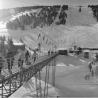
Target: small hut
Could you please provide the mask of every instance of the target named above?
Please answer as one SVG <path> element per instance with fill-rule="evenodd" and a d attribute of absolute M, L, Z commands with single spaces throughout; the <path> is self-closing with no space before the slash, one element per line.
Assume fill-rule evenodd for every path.
<path fill-rule="evenodd" d="M 83 51 L 84 57 L 85 58 L 89 59 L 90 57 L 90 50 L 85 50 Z"/>

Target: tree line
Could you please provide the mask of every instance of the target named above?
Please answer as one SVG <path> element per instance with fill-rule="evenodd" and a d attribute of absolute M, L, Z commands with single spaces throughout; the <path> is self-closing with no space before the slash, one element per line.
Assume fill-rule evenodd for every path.
<path fill-rule="evenodd" d="M 92 9 L 93 13 L 93 15 L 97 21 L 98 23 L 98 5 L 88 5 L 88 7 Z"/>
<path fill-rule="evenodd" d="M 56 18 L 57 15 L 59 11 L 61 6 L 57 5 L 53 6 L 44 6 L 39 8 L 41 9 L 37 8 L 38 9 L 41 11 L 37 12 L 33 12 L 32 9 L 27 11 L 22 12 L 19 13 L 10 19 L 6 24 L 7 29 L 11 29 L 16 30 L 18 29 L 25 30 L 27 25 L 29 25 L 31 29 L 34 28 L 36 28 L 38 26 L 42 27 L 46 25 L 49 26 L 53 23 Z M 55 24 L 57 25 L 64 24 L 62 25 L 66 24 L 66 20 L 67 16 L 66 10 L 68 10 L 68 6 L 67 5 L 63 5 L 59 16 L 58 19 Z M 21 11 L 21 10 L 23 11 L 23 9 L 19 10 Z"/>

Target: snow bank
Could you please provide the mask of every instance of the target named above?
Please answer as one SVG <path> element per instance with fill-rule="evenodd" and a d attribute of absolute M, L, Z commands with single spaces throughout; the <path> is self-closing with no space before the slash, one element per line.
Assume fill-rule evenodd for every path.
<path fill-rule="evenodd" d="M 33 96 L 36 96 L 36 93 L 35 88 L 36 90 L 35 83 L 35 78 L 34 77 L 32 78 L 27 82 L 13 94 L 8 98 L 36 98 Z M 52 85 L 48 84 L 49 90 L 48 88 L 49 93 L 48 91 L 50 97 L 51 96 L 55 96 L 53 97 L 58 96 L 58 93 L 56 88 L 52 87 Z M 44 88 L 45 82 L 43 81 L 41 81 L 42 93 L 44 92 Z"/>

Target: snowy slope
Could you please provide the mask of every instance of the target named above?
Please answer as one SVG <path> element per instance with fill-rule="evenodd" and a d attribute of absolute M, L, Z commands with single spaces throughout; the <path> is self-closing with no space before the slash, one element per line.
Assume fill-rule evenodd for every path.
<path fill-rule="evenodd" d="M 44 42 L 42 38 L 38 40 L 38 33 L 41 32 L 42 32 L 43 36 L 45 35 L 49 35 L 47 36 L 46 36 L 50 41 L 53 40 L 53 42 L 57 45 L 59 46 L 57 47 L 70 47 L 74 41 L 75 42 L 76 42 L 77 45 L 84 47 L 98 47 L 98 43 L 97 45 L 98 39 L 98 29 L 97 25 L 93 26 L 72 26 L 74 27 L 70 26 L 65 26 L 61 25 L 63 26 L 46 27 L 38 29 L 38 28 L 34 30 L 21 31 L 10 31 L 10 30 L 8 31 L 11 36 L 16 39 L 19 39 L 24 36 L 27 36 L 23 38 L 24 42 L 26 41 L 28 45 L 30 44 L 31 46 L 31 44 L 35 46 L 36 48 L 37 46 L 37 44 L 42 41 L 42 43 L 43 46 L 48 48 L 49 45 L 46 44 L 46 42 L 45 40 Z"/>
<path fill-rule="evenodd" d="M 49 26 L 45 26 L 41 28 L 42 27 L 31 28 L 31 25 L 25 25 L 26 29 L 27 30 L 22 30 L 18 29 L 16 30 L 12 30 L 8 29 L 7 31 L 4 31 L 3 32 L 7 32 L 9 35 L 18 40 L 22 39 L 25 44 L 29 47 L 34 48 L 38 46 L 38 43 L 41 43 L 44 50 L 50 49 L 56 45 L 59 47 L 57 48 L 64 47 L 70 47 L 75 41 L 79 46 L 86 47 L 98 47 L 98 43 L 97 45 L 98 39 L 98 25 L 95 18 L 93 16 L 91 9 L 85 7 L 81 9 L 81 12 L 79 12 L 79 9 L 75 7 L 69 7 L 67 11 L 65 12 L 67 13 L 66 24 L 64 25 L 56 25 L 54 22 L 53 24 Z M 1 29 L 0 32 L 2 32 L 3 31 Z"/>
<path fill-rule="evenodd" d="M 97 23 L 95 18 L 93 17 L 93 13 L 91 9 L 92 8 L 89 8 L 85 7 L 81 8 L 81 12 L 79 12 L 79 7 L 69 7 L 69 10 L 67 12 L 67 16 L 68 16 L 66 21 L 66 25 L 79 26 L 77 25 L 88 26 L 92 24 L 96 24 Z"/>

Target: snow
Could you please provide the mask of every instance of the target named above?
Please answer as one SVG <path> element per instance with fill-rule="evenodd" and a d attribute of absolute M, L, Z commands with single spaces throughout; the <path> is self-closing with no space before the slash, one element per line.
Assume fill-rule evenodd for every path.
<path fill-rule="evenodd" d="M 9 30 L 4 32 L 8 32 L 9 35 L 13 37 L 12 38 L 19 40 L 22 38 L 26 44 L 29 43 L 33 48 L 34 46 L 37 47 L 37 44 L 40 42 L 42 42 L 42 46 L 45 48 L 47 47 L 51 47 L 51 45 L 48 45 L 44 42 L 46 42 L 46 40 L 44 41 L 43 42 L 42 38 L 38 39 L 38 34 L 41 33 L 43 37 L 45 35 L 47 40 L 48 39 L 49 39 L 49 41 L 59 46 L 57 47 L 60 48 L 67 48 L 71 46 L 73 42 L 76 42 L 77 45 L 84 47 L 90 47 L 90 48 L 94 47 L 92 48 L 96 47 L 97 49 L 98 45 L 97 43 L 98 41 L 98 27 L 96 25 L 98 24 L 91 26 L 62 26 L 64 25 L 58 26 L 54 26 L 53 29 L 50 25 L 50 27 L 38 28 L 30 30 L 29 29 L 25 31 L 19 30 Z"/>
<path fill-rule="evenodd" d="M 58 56 L 56 59 L 56 70 L 55 87 L 54 87 L 51 85 L 52 81 L 52 67 L 50 67 L 49 86 L 49 96 L 52 96 L 50 97 L 48 98 L 52 98 L 51 97 L 54 96 L 54 98 L 57 96 L 61 96 L 61 98 L 64 97 L 98 97 L 98 92 L 97 94 L 98 88 L 96 85 L 98 85 L 98 78 L 89 77 L 91 78 L 89 80 L 85 80 L 84 76 L 89 73 L 87 62 L 84 62 L 80 61 L 79 57 L 75 58 L 70 56 Z M 20 88 L 11 96 L 8 98 L 33 98 L 33 94 L 37 93 L 33 90 L 35 90 L 35 79 L 34 77 L 31 79 Z M 44 68 L 41 73 L 42 79 L 41 84 L 42 82 L 42 87 L 43 89 L 44 85 L 45 69 L 46 68 Z"/>
<path fill-rule="evenodd" d="M 35 98 L 36 94 L 36 89 L 35 84 L 36 86 L 35 82 L 35 78 L 33 78 L 35 77 L 31 78 L 28 82 L 24 83 L 24 85 L 20 88 L 13 94 L 8 98 Z M 57 89 L 52 86 L 53 85 L 48 84 L 49 90 L 48 88 L 49 91 L 49 95 L 51 96 L 55 96 L 53 97 L 58 96 Z M 42 93 L 44 92 L 44 85 L 45 85 L 44 81 L 41 81 Z"/>
<path fill-rule="evenodd" d="M 78 66 L 78 70 L 77 67 L 75 70 L 74 68 L 76 67 L 73 67 L 73 69 L 68 70 L 68 68 L 63 66 L 57 66 L 56 71 L 56 88 L 58 88 L 60 92 L 59 91 L 60 96 L 67 97 L 98 97 L 97 91 L 98 89 L 97 85 L 96 87 L 98 79 L 95 78 L 95 79 L 91 77 L 90 80 L 85 80 L 84 77 L 89 71 L 87 66 L 87 62 L 86 62 L 79 61 L 79 60 L 78 56 L 77 58 L 71 57 L 61 56 L 56 59 L 59 60 L 59 61 L 57 61 L 59 64 L 60 60 L 62 62 L 66 64 L 69 63 L 69 65 L 71 61 L 72 65 L 74 65 L 74 61 L 76 63 L 75 66 Z M 65 59 L 67 59 L 68 57 L 69 61 Z M 77 61 L 74 60 L 77 59 Z M 80 64 L 78 63 L 80 62 Z M 63 59 L 65 60 L 62 60 Z"/>
<path fill-rule="evenodd" d="M 39 42 L 43 43 L 42 44 L 42 51 L 45 52 L 51 48 L 53 46 L 45 43 L 48 38 L 48 41 L 54 44 L 56 44 L 58 49 L 65 49 L 71 47 L 74 42 L 78 45 L 82 47 L 93 48 L 98 48 L 98 24 L 94 18 L 93 17 L 91 9 L 83 8 L 81 12 L 82 13 L 79 13 L 77 8 L 72 8 L 70 7 L 68 13 L 67 11 L 68 16 L 66 25 L 61 25 L 57 26 L 57 25 L 46 26 L 42 28 L 38 27 L 34 29 L 30 29 L 30 28 L 31 27 L 27 26 L 26 30 L 14 30 L 0 29 L 0 35 L 4 34 L 6 36 L 10 36 L 14 39 L 18 40 L 22 39 L 26 46 L 34 49 L 35 48 L 37 47 Z M 88 75 L 88 67 L 87 69 L 88 61 L 90 60 L 86 60 L 80 57 L 74 56 L 58 56 L 56 60 L 56 87 L 54 87 L 51 85 L 51 81 L 49 81 L 49 94 L 52 96 L 57 96 L 76 97 L 98 97 L 98 95 L 97 90 L 98 92 L 97 82 L 98 80 L 91 77 L 89 81 L 84 79 L 84 77 L 87 73 Z M 10 98 L 32 98 L 33 96 L 33 91 L 31 90 L 35 90 L 35 80 L 33 76 L 32 79 L 31 79 L 15 92 Z M 45 75 L 45 69 L 44 67 L 42 74 L 42 81 L 41 81 L 44 88 L 44 78 L 43 78 Z M 41 34 L 41 38 L 38 39 L 38 35 Z M 46 37 L 44 41 L 43 40 L 44 35 Z M 51 69 L 50 72 L 52 72 Z"/>

